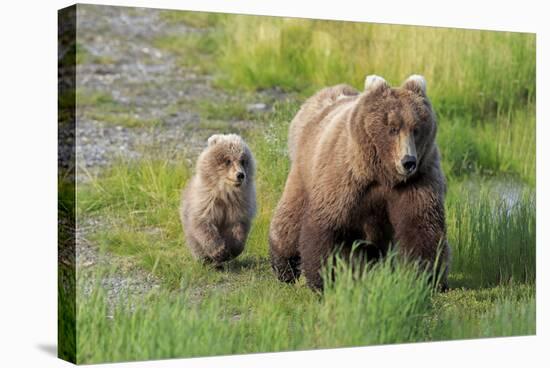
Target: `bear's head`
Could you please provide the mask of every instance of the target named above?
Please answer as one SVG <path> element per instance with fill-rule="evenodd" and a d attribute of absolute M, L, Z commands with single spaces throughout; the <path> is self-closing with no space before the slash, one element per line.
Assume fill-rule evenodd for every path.
<path fill-rule="evenodd" d="M 370 159 L 374 156 L 374 162 L 376 169 L 374 173 L 378 180 L 394 185 L 408 180 L 415 176 L 422 168 L 425 159 L 429 156 L 433 150 L 437 126 L 435 115 L 426 93 L 426 82 L 423 76 L 411 75 L 399 88 L 391 88 L 383 78 L 374 75 L 366 77 L 365 86 L 365 91 L 357 101 L 350 122 L 350 126 L 352 137 Z"/>
<path fill-rule="evenodd" d="M 203 182 L 218 186 L 234 188 L 238 188 L 252 181 L 255 169 L 255 163 L 251 152 L 248 146 L 240 136 L 235 134 L 215 134 L 208 138 L 208 145 L 199 158 L 198 163 Z"/>

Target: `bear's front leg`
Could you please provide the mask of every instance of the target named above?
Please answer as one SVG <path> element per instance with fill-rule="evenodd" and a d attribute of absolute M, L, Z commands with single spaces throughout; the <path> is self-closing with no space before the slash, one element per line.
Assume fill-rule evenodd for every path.
<path fill-rule="evenodd" d="M 307 283 L 310 288 L 318 290 L 323 290 L 323 281 L 321 273 L 323 267 L 326 263 L 334 247 L 334 232 L 316 221 L 313 217 L 306 213 L 303 220 L 300 235 L 299 242 L 302 270 L 306 278 Z"/>
<path fill-rule="evenodd" d="M 202 248 L 203 252 L 207 255 L 207 260 L 216 263 L 221 263 L 225 261 L 229 258 L 230 254 L 229 250 L 224 240 L 221 236 L 217 227 L 213 223 L 204 222 L 196 226 L 193 235 Z"/>
<path fill-rule="evenodd" d="M 450 249 L 446 240 L 446 231 L 443 194 L 444 190 L 438 190 L 430 185 L 426 179 L 394 190 L 388 204 L 389 218 L 394 230 L 394 241 L 397 245 L 399 253 L 410 259 L 418 259 L 431 269 L 437 259 L 437 267 L 434 274 L 440 276 L 440 289 L 447 290 L 447 276 L 450 259 Z"/>
<path fill-rule="evenodd" d="M 248 233 L 250 227 L 248 223 L 238 222 L 231 226 L 227 227 L 223 233 L 223 237 L 229 250 L 231 257 L 234 258 L 241 254 L 244 249 Z"/>

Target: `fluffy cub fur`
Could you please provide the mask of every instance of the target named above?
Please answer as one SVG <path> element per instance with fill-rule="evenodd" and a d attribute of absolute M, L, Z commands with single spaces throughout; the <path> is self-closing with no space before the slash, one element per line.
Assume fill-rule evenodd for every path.
<path fill-rule="evenodd" d="M 269 238 L 272 267 L 281 281 L 292 282 L 303 272 L 309 285 L 314 288 L 323 288 L 320 270 L 337 245 L 343 244 L 343 251 L 348 252 L 355 241 L 367 241 L 354 255 L 362 262 L 366 259 L 373 260 L 385 255 L 392 242 L 402 254 L 418 259 L 430 267 L 438 259 L 443 269 L 441 287 L 446 288 L 446 276 L 450 253 L 446 240 L 444 201 L 446 187 L 435 139 L 437 127 L 436 118 L 426 92 L 426 81 L 422 76 L 412 75 L 398 88 L 391 88 L 383 78 L 373 75 L 366 78 L 365 89 L 362 93 L 345 84 L 323 89 L 305 102 L 291 123 L 289 130 L 289 148 L 291 167 L 284 190 L 271 222 Z"/>
<path fill-rule="evenodd" d="M 195 258 L 202 261 L 217 264 L 230 260 L 236 257 L 243 251 L 252 220 L 256 210 L 256 199 L 254 179 L 255 165 L 254 159 L 249 148 L 240 136 L 233 134 L 221 135 L 217 134 L 210 137 L 206 148 L 200 155 L 197 162 L 196 173 L 190 180 L 187 186 L 183 191 L 180 214 L 183 227 L 186 237 L 186 243 Z"/>

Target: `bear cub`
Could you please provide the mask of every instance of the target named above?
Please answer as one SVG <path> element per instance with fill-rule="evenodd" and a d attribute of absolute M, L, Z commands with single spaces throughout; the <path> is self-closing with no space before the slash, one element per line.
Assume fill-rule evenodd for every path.
<path fill-rule="evenodd" d="M 235 258 L 243 251 L 250 228 L 251 223 L 256 211 L 256 197 L 254 180 L 255 162 L 252 154 L 248 146 L 240 136 L 235 134 L 215 134 L 208 139 L 208 144 L 197 160 L 196 173 L 183 191 L 180 214 L 187 245 L 196 259 L 206 263 L 217 265 Z"/>

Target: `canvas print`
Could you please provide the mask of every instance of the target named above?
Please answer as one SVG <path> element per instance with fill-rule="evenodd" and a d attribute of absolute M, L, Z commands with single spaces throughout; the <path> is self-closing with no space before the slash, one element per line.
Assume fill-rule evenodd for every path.
<path fill-rule="evenodd" d="M 59 11 L 59 270 L 59 357 L 79 364 L 364 346 L 535 334 L 536 225 L 535 220 L 536 45 L 535 34 L 108 6 L 76 5 Z"/>

